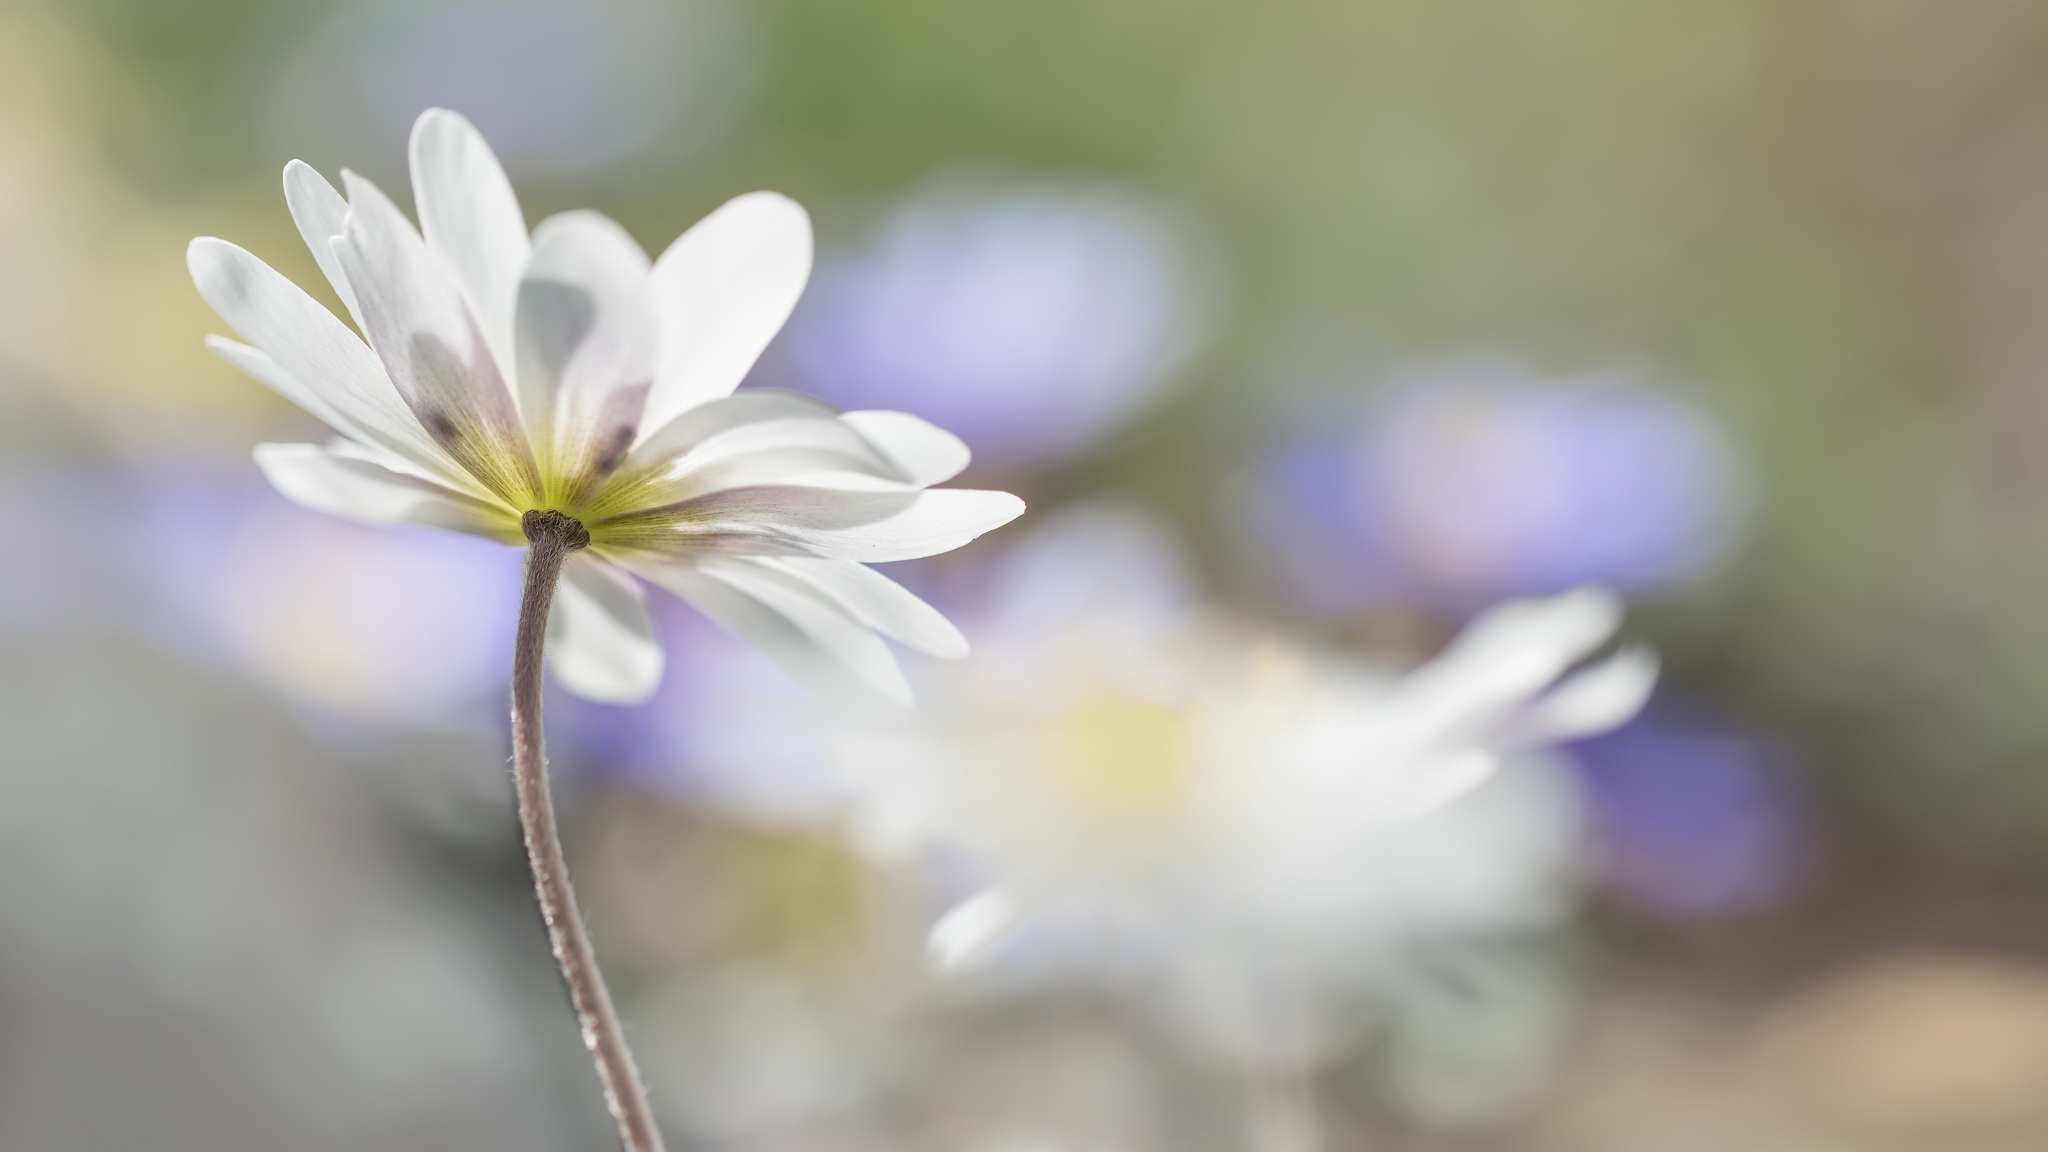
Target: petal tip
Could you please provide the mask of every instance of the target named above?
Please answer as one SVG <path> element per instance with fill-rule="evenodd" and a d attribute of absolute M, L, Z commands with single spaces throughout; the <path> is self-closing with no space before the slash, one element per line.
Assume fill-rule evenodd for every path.
<path fill-rule="evenodd" d="M 1002 492 L 998 495 L 1008 498 L 993 504 L 1002 517 L 991 527 L 999 527 L 1015 520 L 1023 515 L 1028 509 L 1026 502 L 1020 497 L 1008 492 Z"/>
<path fill-rule="evenodd" d="M 660 678 L 658 674 L 645 683 L 618 681 L 594 681 L 572 674 L 565 676 L 561 668 L 550 666 L 557 683 L 573 695 L 596 703 L 621 707 L 631 707 L 643 704 L 652 698 L 659 686 Z"/>
<path fill-rule="evenodd" d="M 735 196 L 729 203 L 769 210 L 782 211 L 802 220 L 807 229 L 811 223 L 808 212 L 801 203 L 788 195 L 775 190 L 761 189 Z"/>
<path fill-rule="evenodd" d="M 1010 934 L 1020 920 L 1020 911 L 1013 897 L 998 889 L 991 889 L 969 898 L 945 913 L 930 930 L 927 937 L 927 956 L 940 971 L 955 973 L 977 966 Z"/>
<path fill-rule="evenodd" d="M 426 132 L 438 130 L 450 130 L 477 133 L 474 124 L 460 112 L 443 106 L 433 106 L 422 111 L 416 119 L 412 128 L 411 141 L 416 144 Z"/>

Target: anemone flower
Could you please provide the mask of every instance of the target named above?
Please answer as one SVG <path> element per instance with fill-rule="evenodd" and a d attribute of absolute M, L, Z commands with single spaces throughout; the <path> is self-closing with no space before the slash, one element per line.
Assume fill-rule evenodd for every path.
<path fill-rule="evenodd" d="M 918 713 L 856 721 L 828 738 L 842 804 L 860 841 L 879 856 L 933 864 L 957 897 L 935 921 L 928 943 L 939 966 L 990 981 L 1140 972 L 1170 1019 L 1230 1060 L 1304 1072 L 1348 1041 L 1347 1028 L 1426 996 L 1439 953 L 1537 936 L 1568 913 L 1578 864 L 1578 795 L 1553 746 L 1620 725 L 1641 706 L 1657 674 L 1655 657 L 1632 644 L 1602 655 L 1622 618 L 1619 598 L 1595 588 L 1501 606 L 1482 616 L 1436 658 L 1411 669 L 1288 642 L 1202 607 L 1157 532 L 1119 512 L 1063 512 L 1002 557 L 975 620 L 977 654 L 924 689 Z"/>
<path fill-rule="evenodd" d="M 621 701 L 644 698 L 658 682 L 662 660 L 637 576 L 676 593 L 808 679 L 904 699 L 909 692 L 880 632 L 935 655 L 964 655 L 964 638 L 941 614 L 864 564 L 949 551 L 1020 514 L 1023 504 L 1009 493 L 927 489 L 964 469 L 968 453 L 959 439 L 911 415 L 840 411 L 794 394 L 734 390 L 796 302 L 811 268 L 811 230 L 802 208 L 772 192 L 739 196 L 687 231 L 653 262 L 619 224 L 588 210 L 553 215 L 530 234 L 507 177 L 477 130 L 454 112 L 430 109 L 415 124 L 409 150 L 419 228 L 371 182 L 344 171 L 345 197 L 303 162 L 286 166 L 285 196 L 299 230 L 360 334 L 243 248 L 212 237 L 192 241 L 187 260 L 199 292 L 247 343 L 211 338 L 216 353 L 309 411 L 340 435 L 327 444 L 259 445 L 256 463 L 285 496 L 314 509 L 372 523 L 419 522 L 529 547 L 514 659 L 512 719 L 516 795 L 540 907 L 625 1148 L 637 1152 L 662 1145 L 577 909 L 557 840 L 546 776 L 540 710 L 543 657 L 570 691 Z"/>
<path fill-rule="evenodd" d="M 862 841 L 888 854 L 936 847 L 975 862 L 987 883 L 935 926 L 931 945 L 943 964 L 968 963 L 1032 916 L 1090 903 L 1119 920 L 1255 936 L 1259 923 L 1328 928 L 1375 921 L 1385 897 L 1415 896 L 1420 871 L 1470 877 L 1475 865 L 1430 848 L 1431 863 L 1385 867 L 1384 846 L 1420 844 L 1415 830 L 1535 752 L 1620 725 L 1639 709 L 1656 677 L 1655 656 L 1632 645 L 1590 663 L 1620 625 L 1620 600 L 1600 588 L 1501 605 L 1478 618 L 1438 657 L 1406 672 L 1237 627 L 1210 614 L 1171 612 L 1113 587 L 1079 600 L 1045 596 L 1007 621 L 983 620 L 983 651 L 930 689 L 919 713 L 853 722 L 836 737 L 837 774 Z M 1383 888 L 1400 872 L 1399 892 Z"/>

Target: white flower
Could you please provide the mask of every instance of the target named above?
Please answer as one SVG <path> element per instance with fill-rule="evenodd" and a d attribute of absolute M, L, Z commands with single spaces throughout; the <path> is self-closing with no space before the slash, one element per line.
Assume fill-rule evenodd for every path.
<path fill-rule="evenodd" d="M 975 864 L 988 886 L 939 921 L 930 941 L 937 959 L 953 966 L 973 961 L 1014 927 L 1042 917 L 1108 922 L 1160 941 L 1199 937 L 1205 952 L 1248 950 L 1306 968 L 1315 959 L 1356 967 L 1360 942 L 1541 926 L 1565 909 L 1575 828 L 1568 786 L 1541 770 L 1543 746 L 1617 726 L 1639 709 L 1656 676 L 1655 658 L 1632 647 L 1580 668 L 1620 624 L 1620 602 L 1600 589 L 1502 606 L 1472 624 L 1442 655 L 1405 675 L 1247 635 L 1142 590 L 1142 554 L 1080 587 L 1051 593 L 1039 564 L 1024 609 L 981 621 L 981 653 L 930 688 L 920 713 L 841 735 L 837 751 L 852 814 L 866 843 L 886 853 L 938 849 Z M 1101 521 L 1052 541 L 1079 566 L 1102 566 L 1121 530 Z"/>
<path fill-rule="evenodd" d="M 547 640 L 555 676 L 579 695 L 624 703 L 647 697 L 663 663 L 637 576 L 678 594 L 813 684 L 858 684 L 900 701 L 909 691 L 882 634 L 937 656 L 963 656 L 966 641 L 942 615 L 864 564 L 944 553 L 1017 516 L 1023 503 L 1005 492 L 927 489 L 964 469 L 969 454 L 957 437 L 901 412 L 839 412 L 808 397 L 736 387 L 787 317 L 811 270 L 809 218 L 789 199 L 765 191 L 736 198 L 687 231 L 652 262 L 620 226 L 595 212 L 571 211 L 544 220 L 530 236 L 506 175 L 476 130 L 456 113 L 431 109 L 416 122 L 410 154 L 419 229 L 371 182 L 344 171 L 345 198 L 305 163 L 284 170 L 285 195 L 300 232 L 362 336 L 256 257 L 219 238 L 195 239 L 187 257 L 198 290 L 247 344 L 210 337 L 212 349 L 339 432 L 329 444 L 261 444 L 256 461 L 281 492 L 304 506 L 370 523 L 418 522 L 522 544 L 522 514 L 551 509 L 576 519 L 591 539 L 566 565 Z"/>

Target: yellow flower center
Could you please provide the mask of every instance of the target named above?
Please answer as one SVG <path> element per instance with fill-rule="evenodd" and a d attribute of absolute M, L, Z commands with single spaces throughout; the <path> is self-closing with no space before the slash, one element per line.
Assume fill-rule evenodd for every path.
<path fill-rule="evenodd" d="M 1153 838 L 1171 829 L 1191 800 L 1187 723 L 1182 711 L 1157 702 L 1120 695 L 1094 695 L 1054 720 L 1043 732 L 1043 753 L 1036 768 L 1037 782 L 1050 813 L 1084 835 Z"/>

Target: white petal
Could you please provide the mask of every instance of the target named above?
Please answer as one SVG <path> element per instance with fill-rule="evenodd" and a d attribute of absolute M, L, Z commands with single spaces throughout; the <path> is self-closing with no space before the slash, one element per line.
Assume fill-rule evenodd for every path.
<path fill-rule="evenodd" d="M 838 415 L 838 411 L 822 401 L 796 393 L 767 389 L 749 389 L 695 406 L 647 433 L 633 450 L 628 468 L 656 467 L 688 452 L 715 435 L 752 423 L 797 418 L 830 418 Z"/>
<path fill-rule="evenodd" d="M 623 560 L 632 571 L 687 600 L 725 628 L 763 652 L 805 687 L 828 697 L 878 698 L 907 707 L 911 701 L 910 689 L 885 641 L 839 606 L 797 582 L 760 570 L 713 560 L 700 563 L 648 563 L 629 556 Z"/>
<path fill-rule="evenodd" d="M 935 965 L 943 971 L 955 972 L 971 967 L 1014 930 L 1020 919 L 1020 908 L 1009 894 L 999 889 L 992 889 L 975 895 L 948 911 L 932 928 L 927 939 L 927 951 Z"/>
<path fill-rule="evenodd" d="M 1404 686 L 1416 716 L 1443 725 L 1485 721 L 1490 715 L 1518 706 L 1552 685 L 1563 672 L 1611 636 L 1621 620 L 1621 601 L 1608 589 L 1587 588 L 1552 597 L 1514 602 L 1491 610 L 1470 625 L 1441 656 L 1409 677 Z"/>
<path fill-rule="evenodd" d="M 204 337 L 204 345 L 231 365 L 266 385 L 336 431 L 360 439 L 369 439 L 363 430 L 331 404 L 326 396 L 284 370 L 270 355 L 256 348 L 217 335 Z"/>
<path fill-rule="evenodd" d="M 1402 783 L 1387 800 L 1388 808 L 1384 818 L 1395 820 L 1410 819 L 1426 815 L 1463 797 L 1496 775 L 1501 767 L 1499 757 L 1489 749 L 1471 748 L 1434 763 L 1424 765 L 1424 769 Z"/>
<path fill-rule="evenodd" d="M 659 685 L 664 665 L 664 652 L 655 637 L 642 586 L 632 576 L 588 554 L 575 554 L 564 567 L 548 626 L 546 661 L 558 681 L 572 693 L 590 699 L 613 704 L 636 704 L 648 698 Z"/>
<path fill-rule="evenodd" d="M 1514 722 L 1507 736 L 1512 742 L 1528 744 L 1562 741 L 1595 735 L 1613 729 L 1633 718 L 1648 700 L 1659 674 L 1659 661 L 1654 653 L 1645 647 L 1629 647 L 1596 664 L 1573 673 Z"/>
<path fill-rule="evenodd" d="M 534 251 L 520 281 L 516 326 L 518 398 L 531 438 L 549 460 L 548 472 L 577 478 L 590 486 L 623 463 L 636 430 L 652 377 L 658 336 L 648 294 L 648 260 L 623 228 L 596 212 L 578 211 L 551 217 L 536 230 Z M 579 503 L 588 491 L 555 494 L 557 498 Z"/>
<path fill-rule="evenodd" d="M 806 416 L 756 421 L 735 426 L 707 438 L 672 463 L 658 481 L 651 482 L 640 492 L 642 506 L 674 504 L 721 490 L 776 483 L 819 474 L 851 473 L 889 482 L 884 487 L 901 491 L 906 483 L 900 471 L 855 429 L 834 417 Z"/>
<path fill-rule="evenodd" d="M 662 329 L 660 361 L 647 409 L 646 429 L 656 429 L 692 407 L 732 393 L 785 322 L 808 280 L 813 255 L 810 220 L 799 204 L 774 192 L 755 192 L 731 200 L 684 233 L 657 260 L 653 275 L 655 305 Z"/>
<path fill-rule="evenodd" d="M 523 499 L 537 484 L 534 466 L 512 397 L 458 287 L 396 206 L 370 182 L 346 170 L 343 175 L 351 205 L 344 234 L 333 246 L 357 298 L 368 339 L 398 391 L 437 444 L 475 478 L 504 499 Z"/>
<path fill-rule="evenodd" d="M 680 554 L 702 549 L 727 554 L 807 555 L 869 563 L 914 559 L 950 551 L 1022 514 L 1024 502 L 1007 492 L 941 488 L 916 492 L 852 491 L 796 485 L 771 485 L 716 492 L 663 510 L 662 515 L 673 518 L 673 526 L 631 541 L 630 547 L 670 547 Z"/>
<path fill-rule="evenodd" d="M 854 427 L 891 461 L 910 482 L 923 486 L 940 484 L 956 476 L 968 466 L 971 456 L 969 448 L 960 438 L 914 415 L 890 411 L 854 411 L 843 414 L 842 420 Z"/>
<path fill-rule="evenodd" d="M 1567 666 L 1613 635 L 1624 612 L 1620 598 L 1608 588 L 1587 587 L 1547 598 L 1516 601 L 1491 609 L 1469 625 L 1453 646 L 1451 655 L 1470 656 L 1485 663 L 1531 667 L 1530 678 L 1540 678 L 1534 669 Z"/>
<path fill-rule="evenodd" d="M 522 212 L 510 183 L 487 143 L 469 121 L 453 111 L 435 108 L 420 114 L 410 140 L 410 162 L 415 201 L 426 245 L 454 276 L 500 366 L 512 364 L 515 302 L 521 273 L 528 261 L 530 246 Z"/>
<path fill-rule="evenodd" d="M 958 628 L 939 611 L 883 574 L 851 561 L 805 557 L 759 557 L 750 563 L 784 572 L 831 599 L 864 624 L 921 652 L 946 659 L 964 658 L 969 653 L 968 641 Z"/>
<path fill-rule="evenodd" d="M 460 494 L 418 478 L 390 470 L 355 454 L 321 445 L 267 443 L 256 446 L 253 459 L 278 491 L 303 507 L 376 526 L 407 522 L 446 528 L 500 540 L 516 539 L 517 529 L 508 518 Z"/>
<path fill-rule="evenodd" d="M 384 372 L 379 360 L 354 332 L 292 282 L 243 249 L 217 238 L 194 239 L 188 250 L 188 266 L 199 292 L 234 331 L 263 355 L 260 360 L 241 346 L 221 342 L 215 350 L 344 434 L 389 448 L 440 475 L 455 471 L 449 458 L 434 444 Z"/>
<path fill-rule="evenodd" d="M 345 199 L 311 166 L 295 159 L 285 167 L 283 181 L 288 206 L 298 230 L 322 271 L 360 329 L 361 321 L 354 294 L 332 248 L 331 240 L 343 233 L 348 205 Z"/>

